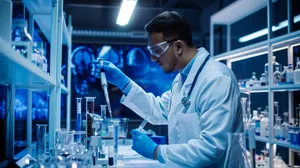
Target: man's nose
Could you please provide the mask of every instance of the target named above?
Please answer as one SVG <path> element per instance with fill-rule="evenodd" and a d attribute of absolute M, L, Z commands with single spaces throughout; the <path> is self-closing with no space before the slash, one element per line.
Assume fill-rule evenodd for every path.
<path fill-rule="evenodd" d="M 151 61 L 153 62 L 157 62 L 158 58 L 152 55 L 151 56 Z"/>

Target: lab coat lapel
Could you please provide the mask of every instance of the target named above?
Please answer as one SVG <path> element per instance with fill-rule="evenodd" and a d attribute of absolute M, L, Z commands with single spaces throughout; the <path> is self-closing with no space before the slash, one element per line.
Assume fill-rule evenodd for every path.
<path fill-rule="evenodd" d="M 196 55 L 196 59 L 193 64 L 191 69 L 183 86 L 181 90 L 181 92 L 183 96 L 187 96 L 188 93 L 191 87 L 198 70 L 204 62 L 204 61 L 209 55 L 209 54 L 204 48 L 200 48 L 199 50 L 198 48 L 198 53 Z M 195 80 L 197 80 L 196 78 Z"/>

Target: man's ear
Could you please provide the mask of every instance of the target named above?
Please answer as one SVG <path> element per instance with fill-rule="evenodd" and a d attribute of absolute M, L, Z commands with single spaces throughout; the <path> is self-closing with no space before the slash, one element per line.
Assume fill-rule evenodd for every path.
<path fill-rule="evenodd" d="M 179 40 L 178 40 L 174 42 L 175 44 L 174 43 L 175 47 L 176 51 L 175 51 L 178 55 L 178 56 L 182 57 L 181 56 L 183 52 L 183 48 L 184 46 L 183 41 Z"/>

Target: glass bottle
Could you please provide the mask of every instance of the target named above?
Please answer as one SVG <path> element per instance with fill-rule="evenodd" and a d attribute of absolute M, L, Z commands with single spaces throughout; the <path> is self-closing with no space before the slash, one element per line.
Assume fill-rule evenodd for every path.
<path fill-rule="evenodd" d="M 12 24 L 12 41 L 17 42 L 28 42 L 33 41 L 31 35 L 28 33 L 27 28 L 27 21 L 22 19 L 13 19 Z M 27 50 L 26 46 L 22 45 L 13 45 L 12 47 L 18 52 L 25 57 L 27 57 Z"/>
<path fill-rule="evenodd" d="M 282 129 L 283 130 L 281 126 L 281 119 L 278 115 L 276 118 L 276 123 L 274 127 L 275 138 L 279 140 L 280 140 L 282 136 L 281 137 L 282 133 Z"/>
<path fill-rule="evenodd" d="M 284 121 L 283 119 L 282 130 L 283 128 L 281 139 L 283 140 L 287 140 L 288 138 L 289 125 L 288 122 L 288 112 L 284 112 L 286 113 L 283 113 L 284 119 L 283 117 Z"/>
<path fill-rule="evenodd" d="M 279 67 L 279 71 L 282 71 L 282 65 L 277 62 L 276 61 L 276 56 L 273 56 L 272 59 L 273 71 L 276 70 L 276 67 Z M 268 71 L 268 63 L 266 63 L 265 66 L 265 71 L 269 72 Z"/>
<path fill-rule="evenodd" d="M 292 64 L 289 64 L 288 66 L 287 75 L 286 82 L 288 83 L 292 83 L 290 84 L 294 83 L 294 75 L 293 68 Z"/>
<path fill-rule="evenodd" d="M 268 127 L 268 123 L 269 121 L 267 117 L 267 112 L 262 112 L 263 116 L 261 120 L 260 121 L 260 136 L 262 137 L 266 137 L 266 128 Z"/>
<path fill-rule="evenodd" d="M 284 66 L 284 69 L 282 73 L 281 74 L 281 82 L 286 82 L 287 73 L 288 67 L 289 66 Z"/>
<path fill-rule="evenodd" d="M 292 123 L 290 123 L 288 133 L 288 142 L 293 144 L 294 143 L 293 138 L 294 132 L 294 128 Z"/>
<path fill-rule="evenodd" d="M 281 72 L 279 71 L 279 67 L 276 67 L 276 71 L 274 72 L 273 83 L 274 84 L 278 84 L 281 80 Z"/>
<path fill-rule="evenodd" d="M 243 112 L 243 119 L 245 130 L 246 128 L 245 125 L 246 127 L 247 117 L 248 117 L 246 112 L 247 102 L 247 98 L 246 97 L 242 97 L 240 101 L 241 101 L 242 108 Z"/>
<path fill-rule="evenodd" d="M 255 134 L 259 136 L 260 136 L 260 119 L 257 115 L 258 111 L 257 113 L 257 110 L 253 110 L 253 115 L 251 123 L 252 123 L 252 124 L 255 128 Z"/>
<path fill-rule="evenodd" d="M 298 56 L 297 60 L 297 64 L 294 72 L 294 83 L 296 84 L 300 84 L 300 59 Z"/>
<path fill-rule="evenodd" d="M 262 75 L 260 79 L 260 84 L 261 86 L 265 86 L 266 84 L 266 74 L 264 73 L 262 73 Z"/>
<path fill-rule="evenodd" d="M 279 103 L 276 101 L 274 101 L 274 114 L 276 117 L 279 116 Z"/>
<path fill-rule="evenodd" d="M 256 73 L 257 72 L 252 72 L 252 76 L 249 82 L 249 86 L 251 87 L 255 86 L 256 82 L 257 82 Z"/>

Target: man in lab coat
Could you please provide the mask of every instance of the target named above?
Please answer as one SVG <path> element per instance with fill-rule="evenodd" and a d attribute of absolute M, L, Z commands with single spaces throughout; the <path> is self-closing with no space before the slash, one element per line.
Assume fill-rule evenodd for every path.
<path fill-rule="evenodd" d="M 121 89 L 124 95 L 121 99 L 121 103 L 131 109 L 140 116 L 152 124 L 158 125 L 163 124 L 168 124 L 168 131 L 169 145 L 158 145 L 147 136 L 138 130 L 131 131 L 133 138 L 133 144 L 132 149 L 145 157 L 152 159 L 156 159 L 160 162 L 165 164 L 169 167 L 224 167 L 244 167 L 244 163 L 242 157 L 242 150 L 236 140 L 229 141 L 229 133 L 243 133 L 243 127 L 242 114 L 239 104 L 239 98 L 240 92 L 236 78 L 232 71 L 229 68 L 210 57 L 208 52 L 203 48 L 198 49 L 193 45 L 191 30 L 185 18 L 180 14 L 176 12 L 163 12 L 151 20 L 145 27 L 148 34 L 148 49 L 152 55 L 151 59 L 156 62 L 166 73 L 171 72 L 179 71 L 169 91 L 163 93 L 160 97 L 156 97 L 152 94 L 146 92 L 111 63 L 105 60 L 103 66 L 96 64 L 93 74 L 98 77 L 101 70 L 105 71 L 108 82 L 117 86 Z"/>

